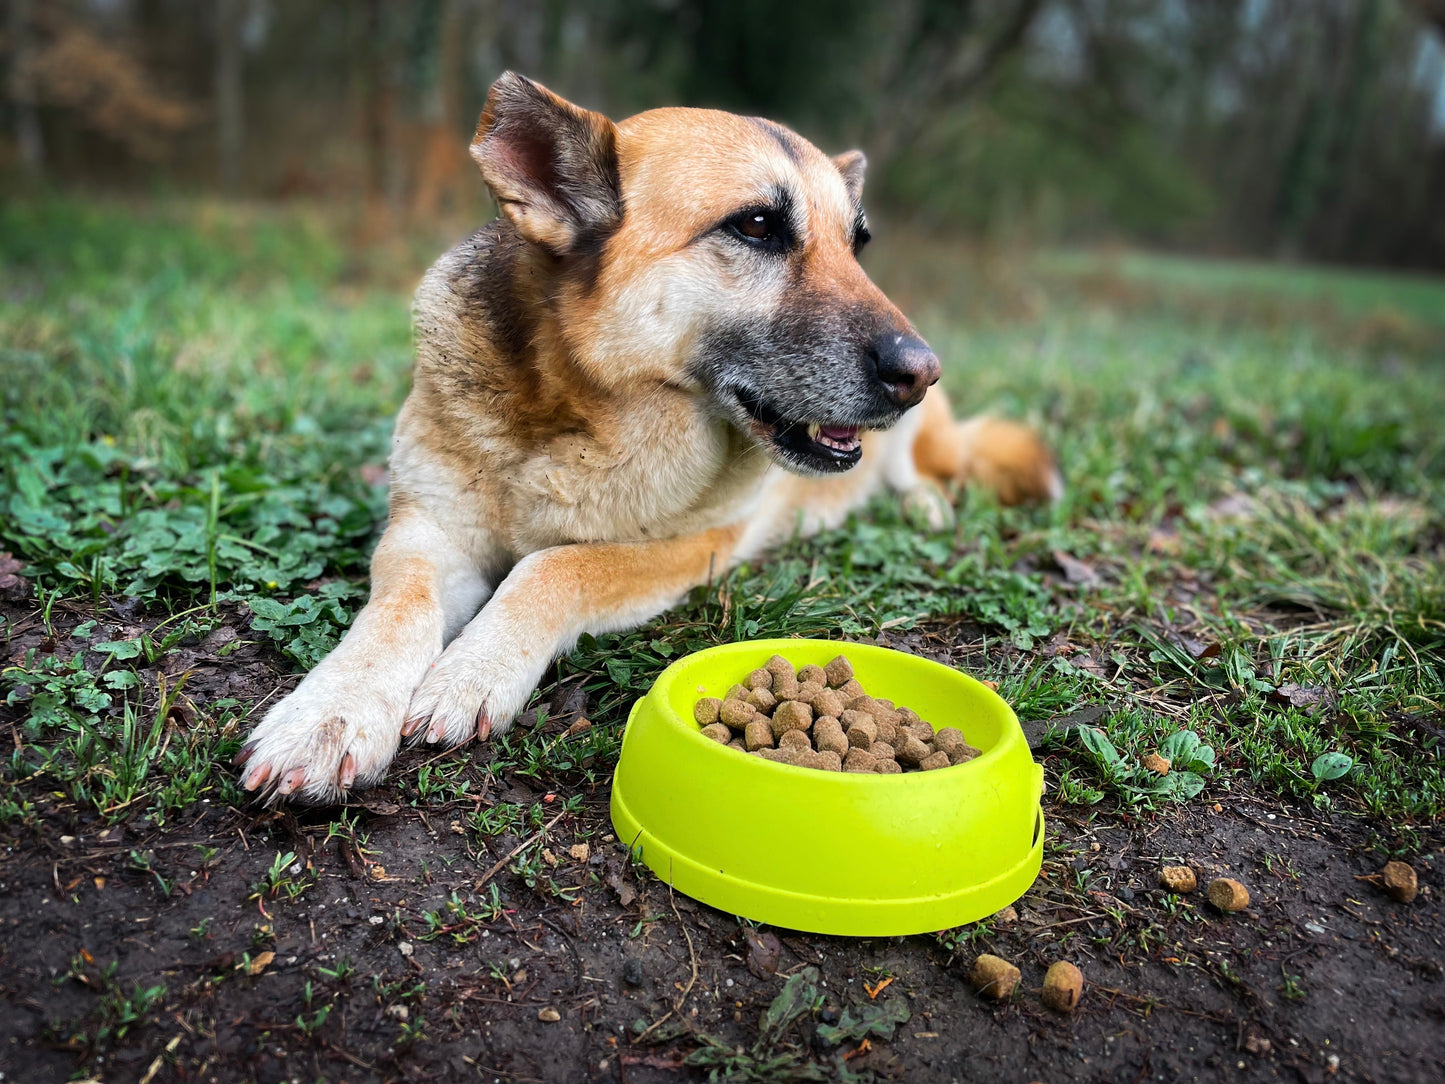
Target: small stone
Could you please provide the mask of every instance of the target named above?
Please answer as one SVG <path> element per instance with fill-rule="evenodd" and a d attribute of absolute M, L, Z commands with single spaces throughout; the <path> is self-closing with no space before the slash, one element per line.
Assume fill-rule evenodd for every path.
<path fill-rule="evenodd" d="M 800 684 L 815 683 L 822 686 L 827 684 L 826 672 L 823 667 L 813 664 L 808 664 L 798 669 L 797 674 Z"/>
<path fill-rule="evenodd" d="M 1197 879 L 1194 870 L 1187 866 L 1170 866 L 1162 868 L 1159 875 L 1160 885 L 1168 892 L 1182 894 L 1193 892 L 1197 886 Z"/>
<path fill-rule="evenodd" d="M 771 690 L 773 682 L 773 675 L 771 671 L 760 667 L 749 674 L 746 684 L 752 690 L 762 689 Z"/>
<path fill-rule="evenodd" d="M 1224 878 L 1217 878 L 1210 883 L 1207 890 L 1207 896 L 1210 902 L 1221 911 L 1236 912 L 1248 906 L 1250 899 L 1248 891 L 1244 885 L 1232 879 Z"/>
<path fill-rule="evenodd" d="M 756 709 L 744 700 L 728 699 L 723 702 L 719 714 L 720 722 L 735 731 L 744 730 L 757 716 Z"/>
<path fill-rule="evenodd" d="M 828 686 L 838 690 L 853 678 L 854 672 L 850 662 L 845 656 L 839 654 L 824 667 L 825 676 Z"/>
<path fill-rule="evenodd" d="M 1399 861 L 1389 861 L 1381 871 L 1381 882 L 1387 894 L 1397 902 L 1408 903 L 1416 898 L 1418 890 L 1418 882 L 1416 872 L 1409 864 Z"/>
<path fill-rule="evenodd" d="M 700 727 L 705 727 L 719 721 L 719 714 L 723 701 L 714 697 L 706 697 L 699 700 L 694 706 L 694 717 Z"/>
<path fill-rule="evenodd" d="M 1083 978 L 1079 969 L 1071 963 L 1059 960 L 1050 966 L 1045 976 L 1041 997 L 1043 1004 L 1051 1010 L 1062 1013 L 1071 1012 L 1077 1004 L 1082 992 Z"/>
<path fill-rule="evenodd" d="M 846 755 L 850 748 L 849 741 L 838 720 L 828 716 L 816 719 L 812 726 L 813 741 L 818 751 L 831 751 L 840 756 Z"/>
<path fill-rule="evenodd" d="M 977 958 L 967 979 L 976 991 L 997 1001 L 1004 1001 L 1010 998 L 1020 980 L 1021 974 L 1018 968 L 999 957 L 988 954 L 982 954 Z"/>
<path fill-rule="evenodd" d="M 1144 768 L 1160 776 L 1167 776 L 1171 769 L 1171 760 L 1156 753 L 1151 753 L 1140 759 Z"/>
<path fill-rule="evenodd" d="M 951 763 L 947 753 L 941 751 L 937 751 L 923 758 L 919 763 L 920 770 L 934 770 L 949 767 Z"/>
<path fill-rule="evenodd" d="M 861 748 L 851 748 L 843 759 L 842 766 L 845 772 L 872 773 L 877 770 L 877 760 Z"/>
<path fill-rule="evenodd" d="M 747 703 L 763 714 L 768 714 L 776 707 L 777 700 L 769 688 L 756 687 L 751 690 L 747 698 Z"/>
<path fill-rule="evenodd" d="M 781 702 L 775 709 L 771 719 L 771 725 L 774 738 L 779 738 L 787 730 L 807 730 L 813 722 L 812 709 L 806 704 L 798 700 Z"/>
<path fill-rule="evenodd" d="M 628 985 L 636 987 L 643 984 L 645 977 L 643 965 L 641 959 L 637 957 L 629 957 L 624 964 L 622 974 L 623 981 Z"/>
<path fill-rule="evenodd" d="M 552 1007 L 547 1007 L 540 1010 L 537 1015 L 537 1019 L 542 1022 L 549 1023 L 553 1023 L 558 1022 L 561 1018 L 560 1013 Z"/>
<path fill-rule="evenodd" d="M 728 726 L 720 722 L 710 724 L 701 728 L 701 733 L 712 740 L 721 744 L 727 744 L 732 738 L 732 732 Z"/>
<path fill-rule="evenodd" d="M 774 747 L 775 741 L 772 722 L 765 718 L 755 716 L 747 725 L 743 737 L 744 743 L 749 752 Z"/>

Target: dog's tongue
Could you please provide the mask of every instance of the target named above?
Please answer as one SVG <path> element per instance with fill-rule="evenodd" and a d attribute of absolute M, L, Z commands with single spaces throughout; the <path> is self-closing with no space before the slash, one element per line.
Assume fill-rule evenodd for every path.
<path fill-rule="evenodd" d="M 856 427 L 825 426 L 820 426 L 820 435 L 827 437 L 831 440 L 843 442 L 850 441 L 856 438 L 858 431 Z"/>

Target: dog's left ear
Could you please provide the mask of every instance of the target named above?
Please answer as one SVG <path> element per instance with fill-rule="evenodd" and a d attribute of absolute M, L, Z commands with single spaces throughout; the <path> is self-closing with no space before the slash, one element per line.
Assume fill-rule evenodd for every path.
<path fill-rule="evenodd" d="M 832 160 L 842 177 L 850 199 L 856 204 L 860 203 L 867 162 L 862 151 L 854 149 L 835 156 Z"/>
<path fill-rule="evenodd" d="M 616 128 L 607 117 L 574 105 L 540 85 L 513 72 L 506 72 L 493 84 L 469 150 L 502 211 L 526 239 L 562 256 L 588 240 L 611 232 L 621 223 L 622 211 L 616 147 Z"/>

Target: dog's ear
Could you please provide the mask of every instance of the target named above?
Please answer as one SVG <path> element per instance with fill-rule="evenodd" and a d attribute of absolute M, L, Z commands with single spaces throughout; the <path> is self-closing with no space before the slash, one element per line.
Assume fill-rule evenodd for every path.
<path fill-rule="evenodd" d="M 621 221 L 622 211 L 616 147 L 616 128 L 606 116 L 573 105 L 540 85 L 513 72 L 506 72 L 493 84 L 469 150 L 502 211 L 526 239 L 562 256 L 590 240 L 613 231 Z"/>
<path fill-rule="evenodd" d="M 861 203 L 861 195 L 867 163 L 862 151 L 854 149 L 835 156 L 832 160 L 842 177 L 850 199 L 856 204 Z"/>

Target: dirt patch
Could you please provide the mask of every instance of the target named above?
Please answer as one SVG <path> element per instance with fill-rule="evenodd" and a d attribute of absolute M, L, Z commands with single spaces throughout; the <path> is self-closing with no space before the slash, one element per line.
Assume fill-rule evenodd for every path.
<path fill-rule="evenodd" d="M 677 895 L 631 864 L 607 821 L 607 783 L 579 784 L 577 773 L 493 772 L 487 749 L 442 757 L 406 754 L 389 783 L 346 812 L 238 810 L 201 801 L 158 831 L 139 818 L 109 827 L 57 797 L 31 793 L 38 816 L 0 831 L 0 1068 L 7 1080 L 62 1081 L 81 1073 L 109 1081 L 399 1080 L 650 1081 L 705 1078 L 708 1061 L 723 1079 L 1084 1080 L 1344 1079 L 1429 1082 L 1445 1078 L 1444 832 L 1417 832 L 1410 855 L 1422 888 L 1413 904 L 1394 903 L 1367 880 L 1387 858 L 1376 827 L 1239 789 L 1165 813 L 1049 807 L 1045 872 L 1015 908 L 1015 915 L 936 936 L 844 940 L 755 927 Z M 269 647 L 183 646 L 195 696 L 263 698 L 291 680 Z M 1249 886 L 1249 908 L 1223 916 L 1196 894 L 1171 898 L 1157 886 L 1160 866 L 1181 863 Z M 1019 994 L 1003 1006 L 981 999 L 964 981 L 975 955 L 998 954 L 1023 970 Z M 1082 1001 L 1069 1017 L 1047 1012 L 1038 999 L 1045 969 L 1058 958 L 1078 964 L 1086 978 Z M 467 783 L 465 800 L 436 801 L 418 787 L 429 758 Z M 782 993 L 807 986 L 823 999 L 772 1031 L 765 1015 Z M 954 630 L 909 634 L 892 645 L 956 659 Z M 829 1043 L 875 1006 L 894 1026 Z M 510 808 L 516 819 L 504 831 L 484 832 L 485 817 Z M 575 714 L 560 706 L 548 726 L 561 741 Z"/>

